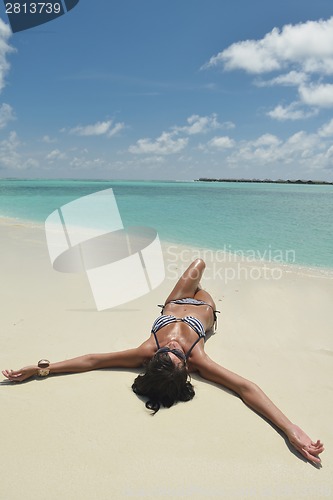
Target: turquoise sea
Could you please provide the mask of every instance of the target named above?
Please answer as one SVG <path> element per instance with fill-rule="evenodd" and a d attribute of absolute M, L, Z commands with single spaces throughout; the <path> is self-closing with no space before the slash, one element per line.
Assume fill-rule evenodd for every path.
<path fill-rule="evenodd" d="M 333 186 L 247 183 L 167 182 L 76 180 L 30 180 L 0 179 L 0 216 L 43 223 L 52 211 L 73 200 L 104 189 L 113 188 L 124 226 L 142 225 L 156 228 L 162 240 L 218 250 L 225 250 L 268 260 L 276 260 L 304 266 L 333 268 Z"/>

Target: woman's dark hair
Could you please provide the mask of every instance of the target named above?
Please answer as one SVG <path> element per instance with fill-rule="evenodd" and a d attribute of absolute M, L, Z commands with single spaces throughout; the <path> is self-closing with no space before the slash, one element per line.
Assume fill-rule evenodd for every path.
<path fill-rule="evenodd" d="M 159 410 L 161 405 L 168 408 L 178 401 L 189 401 L 194 397 L 195 393 L 194 389 L 191 383 L 187 380 L 188 374 L 186 366 L 182 364 L 178 365 L 174 364 L 167 353 L 158 353 L 147 363 L 145 373 L 139 375 L 134 381 L 132 388 L 137 395 L 148 397 L 148 400 L 145 405 L 148 410 L 153 410 L 153 415 Z"/>

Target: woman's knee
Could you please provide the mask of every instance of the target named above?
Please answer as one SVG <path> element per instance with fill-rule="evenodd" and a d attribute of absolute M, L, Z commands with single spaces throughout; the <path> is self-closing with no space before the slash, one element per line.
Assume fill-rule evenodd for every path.
<path fill-rule="evenodd" d="M 201 278 L 205 268 L 205 262 L 201 259 L 196 259 L 196 260 L 192 262 L 192 263 L 185 274 L 186 278 L 188 277 L 192 280 L 199 282 Z"/>
<path fill-rule="evenodd" d="M 206 265 L 204 260 L 200 258 L 198 258 L 193 262 L 191 267 L 194 269 L 198 270 L 201 274 L 204 272 Z"/>
<path fill-rule="evenodd" d="M 206 267 L 205 261 L 201 258 L 197 258 L 193 263 L 196 265 L 201 266 L 204 268 Z"/>

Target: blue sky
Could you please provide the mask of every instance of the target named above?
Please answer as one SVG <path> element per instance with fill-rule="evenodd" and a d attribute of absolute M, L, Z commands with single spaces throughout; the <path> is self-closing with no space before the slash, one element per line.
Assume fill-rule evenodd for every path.
<path fill-rule="evenodd" d="M 333 6 L 331 0 L 293 0 L 274 2 L 263 0 L 140 0 L 94 0 L 81 0 L 75 8 L 60 18 L 36 28 L 12 34 L 2 2 L 0 9 L 0 177 L 42 178 L 167 179 L 191 180 L 199 177 L 311 179 L 333 180 Z"/>

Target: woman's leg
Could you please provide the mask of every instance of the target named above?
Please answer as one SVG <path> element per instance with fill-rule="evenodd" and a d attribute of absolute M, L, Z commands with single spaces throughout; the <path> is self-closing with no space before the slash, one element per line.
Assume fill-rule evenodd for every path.
<path fill-rule="evenodd" d="M 171 301 L 183 298 L 193 298 L 198 290 L 200 281 L 205 268 L 205 262 L 201 259 L 196 259 L 187 269 L 180 278 L 175 286 L 167 298 L 165 304 Z"/>

